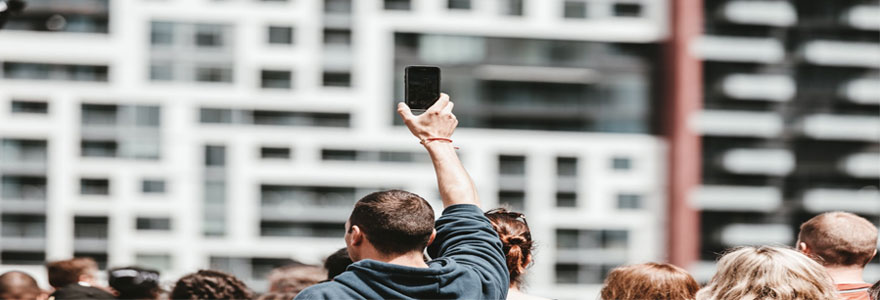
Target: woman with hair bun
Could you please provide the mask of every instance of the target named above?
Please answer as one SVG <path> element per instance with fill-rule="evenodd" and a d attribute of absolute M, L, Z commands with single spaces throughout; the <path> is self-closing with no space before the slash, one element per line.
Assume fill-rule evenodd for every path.
<path fill-rule="evenodd" d="M 496 208 L 485 213 L 485 216 L 489 219 L 502 242 L 510 279 L 509 289 L 507 297 L 508 300 L 541 300 L 546 298 L 539 297 L 526 294 L 521 291 L 524 285 L 524 275 L 528 266 L 532 263 L 532 253 L 534 250 L 534 241 L 532 240 L 530 230 L 522 213 L 508 211 L 503 208 Z"/>

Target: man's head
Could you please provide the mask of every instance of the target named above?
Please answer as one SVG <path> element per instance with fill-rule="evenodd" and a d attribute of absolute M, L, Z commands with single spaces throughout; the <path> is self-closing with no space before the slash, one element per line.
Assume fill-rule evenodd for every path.
<path fill-rule="evenodd" d="M 27 300 L 44 299 L 45 294 L 39 287 L 35 279 L 28 274 L 18 271 L 10 271 L 0 275 L 0 299 L 21 300 Z"/>
<path fill-rule="evenodd" d="M 83 282 L 90 282 L 94 281 L 94 276 L 98 269 L 97 263 L 93 259 L 86 257 L 80 257 L 67 260 L 54 261 L 46 264 L 47 272 L 50 285 L 57 289 L 62 287 L 82 281 Z"/>
<path fill-rule="evenodd" d="M 870 261 L 877 252 L 878 230 L 873 224 L 865 219 L 853 214 L 844 212 L 829 212 L 814 217 L 801 225 L 797 245 L 797 249 L 811 257 L 824 266 L 848 267 L 853 266 L 862 268 Z"/>
<path fill-rule="evenodd" d="M 326 258 L 324 263 L 324 267 L 327 271 L 327 276 L 326 280 L 333 280 L 334 277 L 343 273 L 348 266 L 353 263 L 353 262 L 349 255 L 347 248 L 343 247 L 338 250 Z"/>
<path fill-rule="evenodd" d="M 252 299 L 254 295 L 252 291 L 240 280 L 234 276 L 224 272 L 213 270 L 201 270 L 181 277 L 176 283 L 169 296 L 170 299 L 183 299 L 187 300 L 208 299 Z"/>
<path fill-rule="evenodd" d="M 345 241 L 352 261 L 356 261 L 376 255 L 387 257 L 413 252 L 421 252 L 434 239 L 434 213 L 428 202 L 416 194 L 400 190 L 388 190 L 369 194 L 357 202 L 346 225 Z"/>

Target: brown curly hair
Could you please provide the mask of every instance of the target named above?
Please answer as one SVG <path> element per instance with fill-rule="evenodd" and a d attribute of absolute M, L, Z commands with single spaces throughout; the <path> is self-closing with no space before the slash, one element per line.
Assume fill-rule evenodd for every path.
<path fill-rule="evenodd" d="M 535 244 L 531 237 L 530 230 L 523 214 L 521 213 L 509 211 L 504 208 L 496 208 L 485 213 L 485 216 L 489 219 L 502 242 L 510 278 L 510 287 L 520 287 L 524 284 L 522 276 L 530 263 Z"/>
<path fill-rule="evenodd" d="M 186 299 L 190 300 L 205 299 L 253 299 L 254 295 L 250 289 L 240 280 L 234 276 L 224 272 L 213 270 L 199 270 L 198 272 L 189 274 L 179 279 L 171 293 L 170 299 Z"/>

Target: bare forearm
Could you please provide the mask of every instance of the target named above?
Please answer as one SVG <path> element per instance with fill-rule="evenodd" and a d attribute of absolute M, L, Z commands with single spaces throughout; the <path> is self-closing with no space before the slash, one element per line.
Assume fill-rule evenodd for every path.
<path fill-rule="evenodd" d="M 457 204 L 469 204 L 480 205 L 478 196 L 474 185 L 470 177 L 458 157 L 452 144 L 444 142 L 432 142 L 427 144 L 426 147 L 431 157 L 436 174 L 441 198 L 445 207 Z"/>

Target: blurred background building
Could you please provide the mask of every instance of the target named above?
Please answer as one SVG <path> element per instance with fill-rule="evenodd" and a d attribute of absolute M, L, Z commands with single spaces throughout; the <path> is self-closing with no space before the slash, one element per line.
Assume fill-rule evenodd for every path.
<path fill-rule="evenodd" d="M 461 125 L 454 139 L 487 207 L 506 205 L 525 212 L 539 248 L 527 280 L 533 293 L 559 299 L 577 299 L 596 293 L 607 271 L 620 264 L 665 260 L 690 268 L 703 281 L 711 275 L 716 254 L 731 246 L 750 244 L 792 244 L 800 222 L 821 211 L 848 210 L 880 222 L 880 5 L 875 1 L 447 0 L 28 0 L 28 7 L 0 32 L 0 270 L 22 268 L 45 277 L 42 262 L 74 256 L 94 256 L 103 267 L 137 264 L 162 270 L 166 281 L 203 267 L 231 271 L 259 291 L 269 270 L 292 260 L 315 264 L 343 245 L 343 225 L 353 203 L 366 192 L 398 187 L 421 194 L 440 210 L 433 172 L 426 154 L 395 116 L 395 102 L 402 100 L 403 67 L 416 63 L 442 67 L 442 89 L 452 96 Z M 869 280 L 880 279 L 876 261 L 869 269 Z"/>

